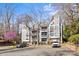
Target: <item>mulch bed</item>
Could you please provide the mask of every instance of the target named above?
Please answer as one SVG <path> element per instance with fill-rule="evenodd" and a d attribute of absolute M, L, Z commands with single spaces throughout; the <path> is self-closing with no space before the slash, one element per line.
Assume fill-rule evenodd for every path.
<path fill-rule="evenodd" d="M 7 40 L 0 40 L 0 46 L 9 46 L 13 44 Z"/>

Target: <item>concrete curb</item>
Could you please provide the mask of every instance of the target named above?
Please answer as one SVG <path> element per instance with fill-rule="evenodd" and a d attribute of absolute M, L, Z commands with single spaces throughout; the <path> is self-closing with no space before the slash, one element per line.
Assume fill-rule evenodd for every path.
<path fill-rule="evenodd" d="M 6 46 L 4 47 L 0 47 L 0 51 L 3 51 L 13 49 L 17 47 L 15 46 Z"/>

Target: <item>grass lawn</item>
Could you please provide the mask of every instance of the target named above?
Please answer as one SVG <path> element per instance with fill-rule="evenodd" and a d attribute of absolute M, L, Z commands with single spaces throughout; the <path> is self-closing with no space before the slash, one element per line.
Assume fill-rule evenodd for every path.
<path fill-rule="evenodd" d="M 78 47 L 71 43 L 63 43 L 62 46 L 70 49 L 73 51 L 74 51 L 79 54 L 79 45 Z"/>

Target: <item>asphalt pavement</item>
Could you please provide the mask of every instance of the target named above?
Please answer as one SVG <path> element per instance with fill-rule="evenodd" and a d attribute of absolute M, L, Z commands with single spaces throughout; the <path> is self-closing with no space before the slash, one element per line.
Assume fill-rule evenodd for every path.
<path fill-rule="evenodd" d="M 17 48 L 5 51 L 0 51 L 0 56 L 76 56 L 75 52 L 70 50 L 71 49 L 65 48 L 61 48 L 63 47 L 59 48 Z"/>

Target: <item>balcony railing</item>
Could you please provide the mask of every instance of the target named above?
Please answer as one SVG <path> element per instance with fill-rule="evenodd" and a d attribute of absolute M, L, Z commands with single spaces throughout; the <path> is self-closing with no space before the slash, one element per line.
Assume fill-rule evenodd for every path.
<path fill-rule="evenodd" d="M 32 33 L 32 36 L 37 36 L 39 34 L 35 33 Z"/>
<path fill-rule="evenodd" d="M 41 29 L 41 31 L 47 31 L 47 29 Z"/>
<path fill-rule="evenodd" d="M 45 35 L 41 35 L 41 38 L 47 38 L 49 36 Z"/>

